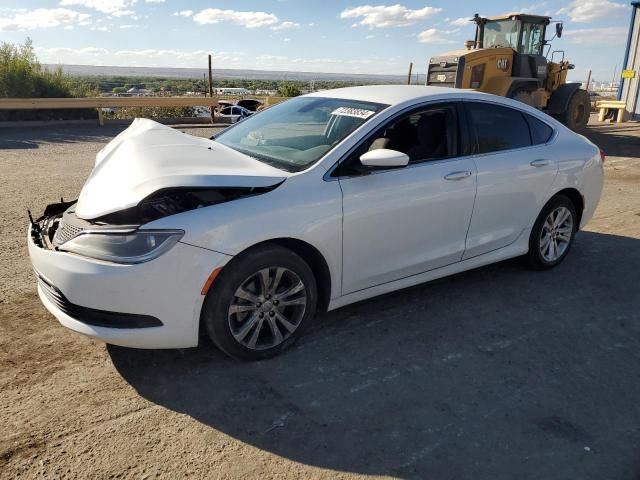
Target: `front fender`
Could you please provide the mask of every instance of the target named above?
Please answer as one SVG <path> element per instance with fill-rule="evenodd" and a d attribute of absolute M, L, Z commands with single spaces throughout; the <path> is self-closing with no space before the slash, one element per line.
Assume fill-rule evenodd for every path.
<path fill-rule="evenodd" d="M 276 189 L 263 194 L 185 212 L 148 223 L 144 228 L 179 228 L 186 232 L 181 242 L 234 256 L 259 243 L 280 238 L 291 238 L 310 244 L 322 254 L 330 271 L 332 283 L 332 297 L 340 292 L 341 284 L 342 227 L 342 195 L 338 181 L 323 181 L 321 168 L 316 171 L 292 176 Z"/>

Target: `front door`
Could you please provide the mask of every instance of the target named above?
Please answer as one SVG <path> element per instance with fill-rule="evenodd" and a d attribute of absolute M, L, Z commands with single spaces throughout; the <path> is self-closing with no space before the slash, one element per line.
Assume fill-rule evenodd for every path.
<path fill-rule="evenodd" d="M 471 158 L 459 156 L 459 136 L 455 105 L 447 104 L 423 107 L 391 121 L 361 145 L 341 170 L 339 179 L 343 194 L 343 295 L 417 274 L 460 261 L 465 250 L 465 238 L 472 213 L 476 188 L 476 175 L 474 162 Z M 400 151 L 409 155 L 411 164 L 403 168 L 370 171 L 359 163 L 359 155 L 373 148 L 385 148 Z"/>

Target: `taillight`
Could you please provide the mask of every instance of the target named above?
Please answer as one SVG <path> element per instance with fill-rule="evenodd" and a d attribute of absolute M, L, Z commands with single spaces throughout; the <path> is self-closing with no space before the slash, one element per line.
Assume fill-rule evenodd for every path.
<path fill-rule="evenodd" d="M 602 150 L 600 150 L 600 154 L 601 162 L 604 163 L 606 158 L 605 152 Z"/>

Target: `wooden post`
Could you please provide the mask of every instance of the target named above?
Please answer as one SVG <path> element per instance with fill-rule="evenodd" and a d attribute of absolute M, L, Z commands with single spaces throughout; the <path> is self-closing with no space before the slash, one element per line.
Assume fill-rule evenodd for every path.
<path fill-rule="evenodd" d="M 212 79 L 212 56 L 210 53 L 208 56 L 208 85 L 209 95 L 212 99 L 213 96 Z M 214 123 L 214 107 L 213 102 L 210 106 L 210 113 L 211 123 Z"/>
<path fill-rule="evenodd" d="M 588 71 L 588 74 L 586 86 L 585 90 L 588 91 L 589 91 L 591 78 L 592 72 L 592 71 L 590 68 Z"/>
<path fill-rule="evenodd" d="M 102 108 L 97 108 L 98 118 L 98 125 L 102 127 L 103 125 L 104 127 L 104 119 L 103 115 Z"/>
<path fill-rule="evenodd" d="M 407 80 L 407 85 L 409 85 L 411 84 L 411 80 L 412 74 L 413 63 L 411 62 L 409 66 L 409 70 Z"/>

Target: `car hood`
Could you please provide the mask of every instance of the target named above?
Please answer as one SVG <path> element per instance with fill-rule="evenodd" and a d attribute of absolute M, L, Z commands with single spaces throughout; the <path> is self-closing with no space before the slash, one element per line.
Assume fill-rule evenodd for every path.
<path fill-rule="evenodd" d="M 213 141 L 185 134 L 172 128 L 147 119 L 135 119 L 131 126 L 116 137 L 97 154 L 94 168 L 82 189 L 75 210 L 78 217 L 87 220 L 93 219 L 134 206 L 154 192 L 168 188 L 187 187 L 269 187 L 281 182 L 290 174 Z"/>

